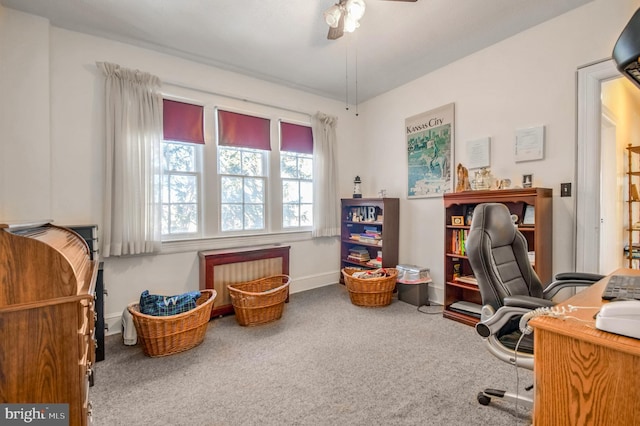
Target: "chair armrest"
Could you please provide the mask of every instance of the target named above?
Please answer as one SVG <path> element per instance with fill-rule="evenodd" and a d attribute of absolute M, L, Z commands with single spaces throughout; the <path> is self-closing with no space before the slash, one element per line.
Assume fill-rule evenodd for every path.
<path fill-rule="evenodd" d="M 504 305 L 508 306 L 526 308 L 529 310 L 533 310 L 542 307 L 550 307 L 554 305 L 552 301 L 535 297 L 529 296 L 506 296 L 503 301 Z"/>
<path fill-rule="evenodd" d="M 499 341 L 498 334 L 503 327 L 514 319 L 521 317 L 532 310 L 529 308 L 510 306 L 504 306 L 498 309 L 493 315 L 489 316 L 493 309 L 490 305 L 485 305 L 482 310 L 483 314 L 483 320 L 475 325 L 477 333 L 482 337 L 489 352 L 499 359 L 510 364 L 533 370 L 533 355 L 519 352 L 516 357 L 515 351 L 507 348 Z M 534 299 L 541 300 L 536 298 L 531 298 Z"/>
<path fill-rule="evenodd" d="M 565 273 L 556 275 L 556 278 L 563 277 L 563 279 L 560 279 L 553 282 L 546 287 L 543 292 L 543 297 L 546 299 L 551 299 L 561 290 L 565 288 L 587 287 L 605 277 L 603 276 L 595 274 L 577 273 Z M 569 277 L 576 277 L 574 278 L 567 278 Z M 577 277 L 583 277 L 581 279 Z"/>
<path fill-rule="evenodd" d="M 495 314 L 485 318 L 481 321 L 477 323 L 475 327 L 478 334 L 484 338 L 497 334 L 502 328 L 514 318 L 519 317 L 531 311 L 531 308 L 510 306 L 503 306 L 496 311 Z"/>
<path fill-rule="evenodd" d="M 600 274 L 577 272 L 566 272 L 564 273 L 560 273 L 555 276 L 555 281 L 569 280 L 590 281 L 595 282 L 601 280 L 606 276 Z"/>

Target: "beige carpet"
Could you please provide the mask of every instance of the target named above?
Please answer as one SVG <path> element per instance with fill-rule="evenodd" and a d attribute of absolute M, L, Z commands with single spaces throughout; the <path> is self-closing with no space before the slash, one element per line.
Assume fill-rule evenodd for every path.
<path fill-rule="evenodd" d="M 107 337 L 105 361 L 97 363 L 95 385 L 91 390 L 95 425 L 383 425 L 530 425 L 530 412 L 520 407 L 517 414 L 513 405 L 499 402 L 486 407 L 477 404 L 476 395 L 484 386 L 516 391 L 516 370 L 488 354 L 473 328 L 443 318 L 418 312 L 415 306 L 394 299 L 390 306 L 382 308 L 364 308 L 351 305 L 345 286 L 334 285 L 292 295 L 281 320 L 271 324 L 250 328 L 238 326 L 233 315 L 211 321 L 205 341 L 193 350 L 163 358 L 147 358 L 140 347 L 123 346 L 120 335 Z M 519 369 L 520 391 L 533 382 L 531 372 Z M 438 306 L 420 308 L 426 311 L 439 311 Z"/>

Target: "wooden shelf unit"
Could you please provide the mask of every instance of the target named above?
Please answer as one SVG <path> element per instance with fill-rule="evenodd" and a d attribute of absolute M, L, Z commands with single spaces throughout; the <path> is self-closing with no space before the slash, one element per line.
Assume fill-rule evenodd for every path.
<path fill-rule="evenodd" d="M 628 189 L 627 204 L 627 218 L 628 222 L 626 227 L 628 248 L 624 256 L 627 260 L 627 264 L 628 268 L 640 269 L 640 254 L 634 258 L 634 246 L 640 246 L 640 226 L 634 225 L 640 221 L 640 198 L 637 193 L 640 189 L 640 169 L 638 163 L 640 160 L 640 146 L 632 146 L 630 143 L 627 147 L 628 166 L 627 171 L 627 185 Z M 635 166 L 634 163 L 634 154 L 635 156 Z"/>
<path fill-rule="evenodd" d="M 354 267 L 366 269 L 374 269 L 378 267 L 369 265 L 364 262 L 360 262 L 348 259 L 350 249 L 356 246 L 364 247 L 368 251 L 370 259 L 376 259 L 379 250 L 382 255 L 382 267 L 396 267 L 398 263 L 399 233 L 399 198 L 353 198 L 353 199 L 341 199 L 341 269 L 345 267 Z M 381 236 L 380 244 L 364 242 L 351 238 L 351 234 L 358 234 L 365 233 L 365 226 L 377 229 Z M 375 211 L 375 219 L 365 215 L 363 220 L 353 220 L 351 213 L 356 211 L 371 212 Z M 339 282 L 343 283 L 342 275 Z"/>
<path fill-rule="evenodd" d="M 505 204 L 512 213 L 518 216 L 519 230 L 527 240 L 529 250 L 535 252 L 534 267 L 543 285 L 550 284 L 552 276 L 552 190 L 547 188 L 527 188 L 519 189 L 469 191 L 444 194 L 445 220 L 444 256 L 445 294 L 445 304 L 443 316 L 473 326 L 480 320 L 476 316 L 452 309 L 451 305 L 456 302 L 470 302 L 482 306 L 481 296 L 477 285 L 458 281 L 454 275 L 456 269 L 460 276 L 474 276 L 467 256 L 462 252 L 455 252 L 453 245 L 454 233 L 468 232 L 473 209 L 477 204 L 495 202 Z M 534 206 L 534 224 L 527 226 L 522 225 L 526 206 Z M 465 219 L 462 225 L 452 225 L 452 216 L 461 216 Z"/>

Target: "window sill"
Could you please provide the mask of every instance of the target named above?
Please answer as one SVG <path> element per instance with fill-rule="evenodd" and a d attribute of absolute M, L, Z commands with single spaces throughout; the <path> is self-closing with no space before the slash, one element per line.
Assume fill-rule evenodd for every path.
<path fill-rule="evenodd" d="M 160 254 L 167 254 L 206 250 L 248 247 L 260 245 L 281 244 L 299 241 L 312 240 L 311 231 L 297 231 L 293 232 L 272 233 L 260 235 L 242 236 L 207 238 L 192 239 L 163 241 Z"/>

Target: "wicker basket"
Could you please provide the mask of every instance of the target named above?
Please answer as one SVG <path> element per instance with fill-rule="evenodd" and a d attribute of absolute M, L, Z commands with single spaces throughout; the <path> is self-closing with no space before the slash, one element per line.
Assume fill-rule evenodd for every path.
<path fill-rule="evenodd" d="M 394 268 L 385 268 L 388 275 L 384 277 L 363 279 L 354 277 L 351 274 L 362 270 L 354 268 L 343 268 L 342 271 L 352 304 L 360 306 L 373 307 L 387 306 L 391 303 L 393 292 L 395 288 L 398 271 Z"/>
<path fill-rule="evenodd" d="M 253 326 L 267 323 L 281 318 L 285 301 L 287 299 L 290 280 L 289 275 L 277 275 L 242 283 L 231 284 L 227 287 L 231 297 L 236 319 L 241 326 Z"/>
<path fill-rule="evenodd" d="M 201 290 L 201 295 L 196 302 L 196 308 L 180 314 L 168 316 L 152 316 L 141 313 L 139 309 L 139 303 L 132 303 L 128 305 L 128 309 L 131 314 L 137 333 L 137 337 L 143 348 L 144 353 L 151 357 L 161 357 L 185 351 L 199 345 L 204 339 L 210 318 L 213 302 L 217 295 L 216 290 Z"/>

